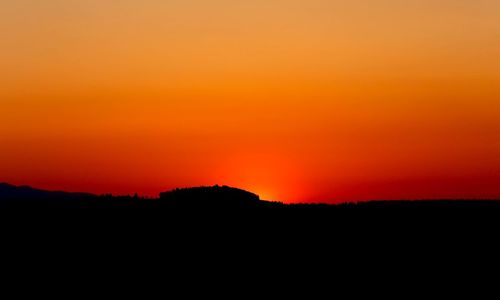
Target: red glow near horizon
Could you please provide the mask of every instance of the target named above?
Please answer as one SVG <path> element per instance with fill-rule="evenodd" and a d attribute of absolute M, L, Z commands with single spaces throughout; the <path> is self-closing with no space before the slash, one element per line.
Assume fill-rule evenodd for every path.
<path fill-rule="evenodd" d="M 123 1 L 101 0 L 73 1 L 32 1 L 0 0 L 0 29 L 2 33 L 0 67 L 0 181 L 60 190 L 156 196 L 162 191 L 174 188 L 216 184 L 234 186 L 260 194 L 262 198 L 290 202 L 334 202 L 383 199 L 500 198 L 500 59 L 499 1 L 408 0 L 404 1 L 276 0 L 234 1 L 220 0 Z"/>

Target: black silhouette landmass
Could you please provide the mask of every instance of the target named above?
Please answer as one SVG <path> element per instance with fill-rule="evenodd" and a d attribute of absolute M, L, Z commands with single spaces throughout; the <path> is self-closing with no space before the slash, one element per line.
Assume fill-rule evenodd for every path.
<path fill-rule="evenodd" d="M 128 196 L 96 195 L 85 193 L 52 192 L 29 187 L 0 184 L 0 227 L 3 235 L 12 236 L 14 240 L 20 239 L 39 240 L 40 245 L 46 243 L 47 236 L 56 238 L 57 244 L 70 239 L 100 248 L 104 245 L 112 246 L 116 241 L 121 245 L 117 253 L 129 248 L 160 249 L 167 252 L 180 248 L 179 255 L 190 252 L 192 257 L 200 256 L 196 249 L 208 249 L 214 245 L 223 245 L 229 249 L 237 243 L 240 247 L 262 251 L 285 244 L 285 252 L 291 249 L 308 248 L 337 250 L 346 248 L 367 249 L 372 250 L 385 245 L 387 251 L 393 251 L 391 247 L 425 247 L 432 249 L 451 241 L 460 248 L 463 243 L 474 245 L 495 240 L 500 223 L 500 200 L 377 201 L 334 205 L 320 204 L 288 204 L 260 200 L 259 196 L 246 191 L 225 186 L 204 187 L 180 189 L 162 193 L 156 199 Z M 168 256 L 173 259 L 178 256 Z"/>
<path fill-rule="evenodd" d="M 262 205 L 264 202 L 260 200 L 259 196 L 253 193 L 241 189 L 233 188 L 226 186 L 219 186 L 217 185 L 212 187 L 201 187 L 177 189 L 167 192 L 160 193 L 159 201 L 178 206 L 213 207 L 223 208 L 224 207 L 239 207 L 241 208 Z"/>
<path fill-rule="evenodd" d="M 345 215 L 368 214 L 375 219 L 390 216 L 417 216 L 428 217 L 433 214 L 447 216 L 466 214 L 470 216 L 479 214 L 500 216 L 500 200 L 432 200 L 410 201 L 376 201 L 333 205 L 323 204 L 286 204 L 261 200 L 258 195 L 244 190 L 225 186 L 199 187 L 178 189 L 160 193 L 159 198 L 143 198 L 136 195 L 129 196 L 96 195 L 88 193 L 72 193 L 60 191 L 48 191 L 25 186 L 16 186 L 5 183 L 0 183 L 0 211 L 37 211 L 46 213 L 52 211 L 68 210 L 79 211 L 92 210 L 123 211 L 149 213 L 156 215 L 184 212 L 201 212 L 206 214 L 223 213 L 252 213 L 259 212 L 308 216 L 313 215 L 319 217 L 339 217 Z"/>

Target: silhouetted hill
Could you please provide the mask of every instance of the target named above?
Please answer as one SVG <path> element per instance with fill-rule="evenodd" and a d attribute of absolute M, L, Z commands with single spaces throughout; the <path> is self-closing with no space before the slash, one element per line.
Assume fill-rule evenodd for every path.
<path fill-rule="evenodd" d="M 174 205 L 190 205 L 206 207 L 208 206 L 227 207 L 237 207 L 253 206 L 261 204 L 259 196 L 250 192 L 240 189 L 224 186 L 214 186 L 212 187 L 201 187 L 177 189 L 167 192 L 160 193 L 160 201 L 164 201 Z"/>
<path fill-rule="evenodd" d="M 418 224 L 434 223 L 446 220 L 454 224 L 469 222 L 500 221 L 500 201 L 486 200 L 382 201 L 335 205 L 317 204 L 303 204 L 287 205 L 280 203 L 261 201 L 256 194 L 239 189 L 223 186 L 188 188 L 161 193 L 159 199 L 149 199 L 127 196 L 101 196 L 84 193 L 70 193 L 58 191 L 46 191 L 25 186 L 15 186 L 7 184 L 0 184 L 0 213 L 4 216 L 27 214 L 38 216 L 85 216 L 98 214 L 109 219 L 118 218 L 135 222 L 170 222 L 176 220 L 204 220 L 209 222 L 231 218 L 238 222 L 246 220 L 253 224 L 255 220 L 291 224 L 335 226 L 339 224 L 350 224 L 354 226 L 361 224 L 371 223 L 392 225 L 400 223 L 411 222 Z"/>
<path fill-rule="evenodd" d="M 38 201 L 71 200 L 94 200 L 97 196 L 87 193 L 71 193 L 60 191 L 49 191 L 38 189 L 33 188 L 28 186 L 16 186 L 5 183 L 0 183 L 0 201 Z"/>
<path fill-rule="evenodd" d="M 213 278 L 218 281 L 217 272 L 221 271 L 237 281 L 246 281 L 239 273 L 277 276 L 272 271 L 278 269 L 288 274 L 316 274 L 320 277 L 339 271 L 339 264 L 346 264 L 353 273 L 347 277 L 355 283 L 362 264 L 377 263 L 370 277 L 384 276 L 390 258 L 408 272 L 423 274 L 433 269 L 428 267 L 418 273 L 408 266 L 408 261 L 420 266 L 423 254 L 437 258 L 441 265 L 444 257 L 461 249 L 469 255 L 470 246 L 485 249 L 496 243 L 497 228 L 500 224 L 500 201 L 444 201 L 376 202 L 336 205 L 287 205 L 262 201 L 255 194 L 227 187 L 207 187 L 175 190 L 161 194 L 160 199 L 144 199 L 136 197 L 115 197 L 76 193 L 52 192 L 29 188 L 0 184 L 0 224 L 4 249 L 16 246 L 14 253 L 22 253 L 21 259 L 12 259 L 13 255 L 4 255 L 5 260 L 18 264 L 29 259 L 48 262 L 43 271 L 53 268 L 54 256 L 70 268 L 74 268 L 73 260 L 92 267 L 91 272 L 106 274 L 106 285 L 110 273 L 100 271 L 103 266 L 109 266 L 118 273 L 129 275 L 134 286 L 137 277 L 144 273 L 157 275 L 167 271 L 169 276 L 188 278 L 190 285 L 194 270 L 203 269 L 202 281 Z M 133 265 L 152 266 L 151 272 L 135 271 L 129 274 L 123 270 L 133 270 Z M 304 266 L 318 266 L 318 271 L 297 271 Z M 450 261 L 462 268 L 465 256 Z M 225 271 L 221 264 L 226 264 L 234 268 Z M 393 271 L 398 276 L 404 273 Z M 171 267 L 180 264 L 178 269 Z"/>
<path fill-rule="evenodd" d="M 3 231 L 16 239 L 28 236 L 40 240 L 38 245 L 26 249 L 34 249 L 46 243 L 46 236 L 56 234 L 58 242 L 63 242 L 70 238 L 86 240 L 97 249 L 102 249 L 102 245 L 111 245 L 118 239 L 123 246 L 114 250 L 113 255 L 132 245 L 145 251 L 140 257 L 147 257 L 151 248 L 163 252 L 178 248 L 180 254 L 192 251 L 190 258 L 196 257 L 214 245 L 222 245 L 215 253 L 229 253 L 237 240 L 242 249 L 255 249 L 254 253 L 266 253 L 272 259 L 292 249 L 306 248 L 338 250 L 347 246 L 362 251 L 385 245 L 401 246 L 403 242 L 412 247 L 427 245 L 431 249 L 452 239 L 458 246 L 465 240 L 471 244 L 477 244 L 478 240 L 491 241 L 500 225 L 500 201 L 386 201 L 336 205 L 286 204 L 260 201 L 255 194 L 227 187 L 207 187 L 175 190 L 161 194 L 160 199 L 145 199 L 137 197 L 100 196 L 81 193 L 52 192 L 3 184 L 0 187 L 0 226 Z M 268 249 L 283 243 L 288 246 L 269 254 Z M 167 256 L 170 260 L 176 260 L 179 255 Z"/>

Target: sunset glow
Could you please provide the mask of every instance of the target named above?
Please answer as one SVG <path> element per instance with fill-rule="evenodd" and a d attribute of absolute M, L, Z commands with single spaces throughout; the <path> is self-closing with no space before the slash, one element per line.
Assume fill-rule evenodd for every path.
<path fill-rule="evenodd" d="M 488 0 L 368 0 L 358 1 L 322 0 L 139 0 L 1 0 L 0 11 L 0 182 L 31 185 L 42 188 L 101 193 L 157 195 L 161 191 L 177 187 L 222 184 L 248 189 L 266 198 L 288 202 L 307 202 L 382 199 L 465 198 L 500 198 L 500 1 Z"/>

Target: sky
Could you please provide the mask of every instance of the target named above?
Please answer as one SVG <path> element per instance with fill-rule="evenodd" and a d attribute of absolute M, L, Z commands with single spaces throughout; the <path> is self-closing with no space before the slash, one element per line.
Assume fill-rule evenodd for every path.
<path fill-rule="evenodd" d="M 0 0 L 0 181 L 52 189 L 100 193 L 153 195 L 177 187 L 224 184 L 252 190 L 263 198 L 288 202 L 337 202 L 376 199 L 500 198 L 500 2 L 496 0 L 306 0 L 45 0 Z"/>

